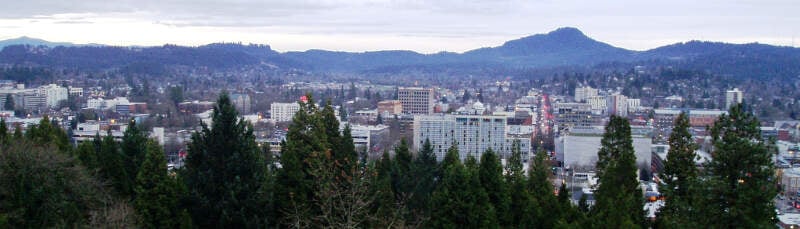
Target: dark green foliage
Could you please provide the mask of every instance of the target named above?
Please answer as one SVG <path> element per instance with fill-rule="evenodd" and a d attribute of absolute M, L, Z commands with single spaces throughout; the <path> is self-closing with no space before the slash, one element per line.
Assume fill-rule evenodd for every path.
<path fill-rule="evenodd" d="M 398 202 L 405 204 L 409 199 L 411 197 L 415 182 L 415 178 L 411 172 L 412 162 L 412 157 L 407 143 L 405 139 L 401 139 L 400 144 L 395 147 L 395 156 L 393 161 L 394 163 L 391 175 L 392 179 L 392 186 Z"/>
<path fill-rule="evenodd" d="M 3 227 L 14 228 L 45 228 L 54 227 L 61 228 L 82 227 L 90 223 L 91 212 L 101 209 L 110 199 L 101 183 L 92 179 L 84 169 L 77 164 L 74 160 L 62 153 L 57 153 L 57 148 L 47 145 L 43 146 L 20 140 L 10 145 L 0 146 L 0 192 L 0 220 Z"/>
<path fill-rule="evenodd" d="M 176 107 L 179 103 L 183 102 L 184 98 L 183 87 L 179 86 L 174 86 L 169 88 L 169 96 L 170 100 L 172 100 L 173 103 Z"/>
<path fill-rule="evenodd" d="M 417 222 L 421 220 L 430 213 L 430 201 L 431 195 L 434 190 L 438 177 L 437 164 L 433 149 L 428 139 L 426 139 L 422 147 L 414 159 L 412 166 L 412 174 L 415 180 L 415 184 L 411 198 L 408 204 L 409 211 L 413 216 L 409 221 Z"/>
<path fill-rule="evenodd" d="M 335 152 L 335 158 L 336 162 L 340 164 L 340 167 L 345 174 L 352 177 L 354 171 L 358 166 L 359 157 L 357 152 L 353 141 L 351 129 L 349 124 L 347 124 L 342 132 L 342 135 L 338 143 L 338 152 Z"/>
<path fill-rule="evenodd" d="M 712 154 L 713 160 L 707 164 L 705 188 L 709 191 L 706 195 L 701 224 L 706 227 L 721 228 L 741 227 L 746 228 L 767 228 L 774 227 L 775 215 L 773 199 L 777 193 L 775 175 L 771 157 L 775 153 L 761 137 L 758 120 L 751 114 L 745 112 L 741 104 L 730 108 L 728 114 L 720 116 L 711 129 L 713 149 Z"/>
<path fill-rule="evenodd" d="M 276 181 L 277 191 L 276 195 L 277 201 L 276 203 L 279 215 L 283 222 L 281 223 L 298 226 L 299 219 L 305 218 L 309 218 L 312 216 L 300 216 L 296 214 L 304 212 L 299 210 L 307 207 L 306 203 L 313 199 L 313 178 L 309 173 L 309 161 L 306 160 L 312 152 L 323 152 L 326 145 L 324 137 L 325 130 L 321 128 L 322 124 L 315 114 L 317 113 L 317 109 L 310 94 L 308 94 L 308 103 L 300 103 L 300 110 L 294 115 L 292 123 L 289 126 L 285 142 L 281 148 L 281 154 L 280 161 L 282 168 L 278 171 Z M 296 215 L 292 221 L 287 218 L 289 214 Z"/>
<path fill-rule="evenodd" d="M 688 117 L 685 113 L 681 113 L 675 121 L 675 125 L 669 138 L 669 143 L 670 147 L 668 152 L 663 175 L 664 182 L 660 187 L 661 193 L 668 198 L 663 208 L 661 208 L 657 218 L 659 226 L 667 228 L 692 225 L 696 222 L 690 218 L 697 214 L 696 209 L 690 206 L 696 203 L 696 197 L 701 195 L 690 190 L 697 181 L 698 171 L 694 161 L 696 156 L 694 151 L 698 149 L 689 131 L 689 121 Z"/>
<path fill-rule="evenodd" d="M 443 164 L 443 173 L 441 182 L 433 193 L 432 197 L 432 209 L 430 220 L 426 225 L 432 228 L 494 228 L 498 226 L 495 217 L 494 209 L 488 201 L 488 196 L 481 186 L 479 177 L 477 175 L 478 169 L 474 158 L 466 160 L 469 166 L 462 165 L 458 157 L 458 151 L 455 146 L 451 146 L 445 158 L 448 164 Z"/>
<path fill-rule="evenodd" d="M 533 205 L 538 207 L 542 210 L 535 221 L 544 228 L 550 228 L 555 226 L 558 219 L 562 218 L 561 211 L 558 201 L 556 198 L 552 184 L 549 179 L 552 173 L 551 167 L 549 163 L 548 156 L 546 152 L 540 148 L 533 159 L 529 169 L 528 180 L 528 189 L 534 201 Z"/>
<path fill-rule="evenodd" d="M 512 226 L 512 219 L 508 213 L 510 209 L 510 203 L 509 190 L 503 176 L 503 169 L 499 158 L 491 149 L 487 149 L 481 157 L 480 164 L 479 173 L 478 173 L 481 186 L 488 195 L 489 201 L 493 206 L 496 214 L 495 218 L 498 220 L 498 224 L 502 227 L 507 227 Z"/>
<path fill-rule="evenodd" d="M 129 175 L 127 182 L 133 184 L 137 178 L 138 171 L 145 157 L 145 152 L 148 148 L 147 143 L 147 132 L 141 129 L 141 125 L 138 125 L 135 120 L 131 120 L 123 134 L 122 142 L 120 143 L 120 147 L 123 154 L 122 160 L 123 158 L 125 172 Z M 130 190 L 126 190 L 125 193 L 132 194 L 134 193 L 132 189 Z"/>
<path fill-rule="evenodd" d="M 98 149 L 96 149 L 94 141 L 86 141 L 79 144 L 75 150 L 75 154 L 80 163 L 90 171 L 94 171 L 96 169 L 100 166 L 98 159 Z"/>
<path fill-rule="evenodd" d="M 5 118 L 0 118 L 0 146 L 7 144 L 10 142 L 10 138 Z"/>
<path fill-rule="evenodd" d="M 371 191 L 371 195 L 373 199 L 370 209 L 373 213 L 374 218 L 369 224 L 370 227 L 385 227 L 390 228 L 396 225 L 402 221 L 397 206 L 394 193 L 392 189 L 392 181 L 391 176 L 393 165 L 393 163 L 388 151 L 384 151 L 380 159 L 375 166 L 376 176 L 373 176 Z"/>
<path fill-rule="evenodd" d="M 506 171 L 505 180 L 509 189 L 509 200 L 510 198 L 509 212 L 506 213 L 510 219 L 510 226 L 517 228 L 526 228 L 533 227 L 536 222 L 533 218 L 539 216 L 541 208 L 534 206 L 534 201 L 528 188 L 528 179 L 523 169 L 523 165 L 519 140 L 515 140 L 512 144 L 512 153 L 507 165 Z"/>
<path fill-rule="evenodd" d="M 179 194 L 177 188 L 177 183 L 175 179 L 169 176 L 163 151 L 157 143 L 151 140 L 147 144 L 145 160 L 143 161 L 136 179 L 135 191 L 136 197 L 133 203 L 139 218 L 139 226 L 146 228 L 176 228 L 181 221 L 177 220 L 181 211 L 178 208 Z"/>
<path fill-rule="evenodd" d="M 52 144 L 57 147 L 59 151 L 65 153 L 69 154 L 72 148 L 67 135 L 65 131 L 61 128 L 53 123 L 46 115 L 40 121 L 38 125 L 33 126 L 28 129 L 25 134 L 26 138 L 32 143 L 37 145 L 41 145 Z"/>
<path fill-rule="evenodd" d="M 133 190 L 133 184 L 124 166 L 123 154 L 120 152 L 118 144 L 114 139 L 110 131 L 101 139 L 97 134 L 94 141 L 97 151 L 97 157 L 99 168 L 98 173 L 99 177 L 110 183 L 111 187 L 113 187 L 117 194 L 124 196 L 129 196 L 133 193 L 128 192 Z"/>
<path fill-rule="evenodd" d="M 184 177 L 189 193 L 191 204 L 190 212 L 196 226 L 203 227 L 263 227 L 269 224 L 268 219 L 264 217 L 266 200 L 262 187 L 265 183 L 266 167 L 253 135 L 251 126 L 245 121 L 238 118 L 238 114 L 227 94 L 223 93 L 219 98 L 212 114 L 212 126 L 201 125 L 201 130 L 193 134 L 186 163 L 186 169 Z"/>
<path fill-rule="evenodd" d="M 609 227 L 638 228 L 640 224 L 644 222 L 643 201 L 636 174 L 635 156 L 632 142 L 630 126 L 628 120 L 622 117 L 611 116 L 609 123 L 606 127 L 601 143 L 601 148 L 598 152 L 597 173 L 599 180 L 599 186 L 595 194 L 595 204 L 592 209 L 591 218 L 596 219 L 602 219 L 602 223 L 596 224 L 600 227 Z"/>
<path fill-rule="evenodd" d="M 8 111 L 12 111 L 15 110 L 15 105 L 14 100 L 12 94 L 8 93 L 10 94 L 6 94 L 5 102 L 4 105 L 4 109 Z"/>

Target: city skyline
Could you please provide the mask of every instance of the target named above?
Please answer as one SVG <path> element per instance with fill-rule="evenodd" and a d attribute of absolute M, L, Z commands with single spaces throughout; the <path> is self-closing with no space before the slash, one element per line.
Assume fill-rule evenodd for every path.
<path fill-rule="evenodd" d="M 19 1 L 9 2 L 0 12 L 0 40 L 26 36 L 58 42 L 153 46 L 171 44 L 194 46 L 218 42 L 235 42 L 267 44 L 279 51 L 303 51 L 311 49 L 346 51 L 409 50 L 425 53 L 444 51 L 461 52 L 478 48 L 499 46 L 506 41 L 535 34 L 542 34 L 561 27 L 576 27 L 592 38 L 619 47 L 634 50 L 645 50 L 674 43 L 695 40 L 747 43 L 755 42 L 784 46 L 794 46 L 800 16 L 793 13 L 799 8 L 793 1 L 745 2 L 730 3 L 721 1 L 700 2 L 684 1 L 657 3 L 614 1 L 597 3 L 538 1 L 485 1 L 477 0 L 464 2 L 446 1 L 427 2 L 371 1 L 234 1 L 221 3 L 212 1 L 88 1 L 75 2 Z"/>

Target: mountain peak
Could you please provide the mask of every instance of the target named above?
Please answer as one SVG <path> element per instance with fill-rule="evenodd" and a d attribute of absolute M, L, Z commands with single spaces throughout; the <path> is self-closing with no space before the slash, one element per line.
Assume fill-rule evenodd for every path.
<path fill-rule="evenodd" d="M 572 27 L 562 27 L 548 33 L 546 35 L 555 37 L 560 38 L 569 37 L 578 38 L 576 37 L 585 38 L 587 37 L 583 32 L 576 28 Z"/>

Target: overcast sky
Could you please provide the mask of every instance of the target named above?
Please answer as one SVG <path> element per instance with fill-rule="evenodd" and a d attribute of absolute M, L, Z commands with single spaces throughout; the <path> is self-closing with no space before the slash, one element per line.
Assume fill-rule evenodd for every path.
<path fill-rule="evenodd" d="M 191 0 L 1 0 L 0 15 L 0 39 L 28 36 L 54 41 L 119 45 L 160 45 L 164 44 L 199 45 L 221 41 L 267 44 L 280 51 L 301 51 L 311 49 L 362 51 L 401 49 L 430 53 L 441 51 L 461 52 L 475 48 L 501 45 L 505 41 L 534 34 L 545 33 L 560 27 L 576 27 L 592 38 L 626 49 L 644 50 L 667 44 L 691 40 L 706 40 L 739 43 L 755 42 L 789 46 L 800 46 L 800 4 L 795 0 L 765 0 L 751 1 L 717 0 L 626 1 L 614 0 L 597 1 L 521 0 L 306 0 L 231 0 L 225 1 Z"/>

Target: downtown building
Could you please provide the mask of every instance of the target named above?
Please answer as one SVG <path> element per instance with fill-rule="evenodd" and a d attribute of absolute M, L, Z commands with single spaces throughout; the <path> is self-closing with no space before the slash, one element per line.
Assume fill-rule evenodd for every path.
<path fill-rule="evenodd" d="M 402 108 L 402 112 L 406 114 L 434 114 L 434 92 L 433 88 L 409 87 L 402 87 L 398 89 L 398 99 L 400 102 Z"/>
<path fill-rule="evenodd" d="M 557 129 L 560 132 L 576 127 L 587 127 L 597 125 L 600 121 L 600 116 L 593 114 L 591 105 L 587 103 L 554 103 L 553 108 Z"/>
<path fill-rule="evenodd" d="M 725 104 L 725 106 L 726 110 L 735 105 L 742 103 L 743 99 L 743 92 L 738 89 L 739 88 L 734 88 L 734 89 L 726 91 Z"/>
<path fill-rule="evenodd" d="M 293 117 L 300 109 L 300 104 L 296 102 L 291 102 L 289 103 L 272 103 L 270 106 L 271 119 L 275 122 L 285 122 L 292 121 Z"/>
<path fill-rule="evenodd" d="M 598 90 L 594 88 L 587 86 L 583 87 L 575 88 L 574 98 L 575 102 L 587 102 L 590 97 L 598 96 Z"/>
<path fill-rule="evenodd" d="M 601 147 L 601 141 L 605 131 L 603 126 L 594 126 L 590 127 L 573 128 L 570 132 L 560 136 L 555 140 L 556 156 L 558 161 L 565 167 L 574 168 L 583 171 L 590 171 L 595 168 L 598 157 L 598 152 Z M 652 133 L 652 128 L 646 127 L 635 127 L 631 126 L 631 135 L 636 158 L 637 168 L 650 170 L 652 159 L 652 139 L 650 136 Z"/>
<path fill-rule="evenodd" d="M 418 115 L 414 117 L 413 126 L 413 147 L 418 153 L 427 138 L 430 142 L 437 160 L 442 161 L 451 145 L 455 144 L 459 151 L 459 156 L 462 161 L 471 156 L 478 160 L 487 149 L 491 149 L 502 158 L 507 158 L 511 155 L 512 143 L 519 139 L 522 156 L 525 161 L 530 157 L 531 147 L 530 135 L 517 135 L 508 133 L 507 117 L 499 115 L 458 115 L 445 114 L 441 115 Z"/>

